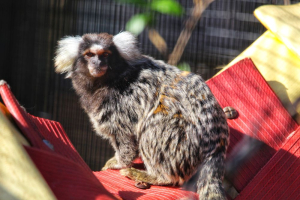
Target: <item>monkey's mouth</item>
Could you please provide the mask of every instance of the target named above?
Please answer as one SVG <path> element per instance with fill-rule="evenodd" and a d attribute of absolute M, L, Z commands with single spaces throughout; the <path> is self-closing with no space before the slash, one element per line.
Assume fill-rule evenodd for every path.
<path fill-rule="evenodd" d="M 101 66 L 94 68 L 89 68 L 89 73 L 90 71 L 91 76 L 95 77 L 99 77 L 103 76 L 106 72 L 108 68 L 108 67 L 106 64 L 105 66 Z"/>

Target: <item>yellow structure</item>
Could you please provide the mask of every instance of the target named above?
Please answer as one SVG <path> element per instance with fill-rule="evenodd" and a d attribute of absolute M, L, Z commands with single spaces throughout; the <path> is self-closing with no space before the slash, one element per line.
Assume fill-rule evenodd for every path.
<path fill-rule="evenodd" d="M 284 6 L 267 5 L 262 6 L 255 10 L 254 14 L 258 19 L 268 30 L 243 52 L 225 67 L 225 69 L 242 59 L 248 57 L 250 57 L 260 72 L 281 101 L 284 106 L 299 124 L 300 122 L 300 107 L 297 103 L 300 97 L 300 3 L 292 5 Z"/>
<path fill-rule="evenodd" d="M 22 145 L 29 145 L 28 143 L 8 119 L 4 114 L 6 114 L 5 110 L 1 106 L 0 113 L 0 199 L 7 200 L 49 200 L 56 199 L 54 195 L 49 187 L 32 161 L 29 156 L 24 149 Z"/>

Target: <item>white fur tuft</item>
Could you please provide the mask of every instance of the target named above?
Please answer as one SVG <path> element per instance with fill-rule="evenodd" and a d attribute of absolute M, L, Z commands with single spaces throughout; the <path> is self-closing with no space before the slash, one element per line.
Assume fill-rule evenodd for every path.
<path fill-rule="evenodd" d="M 67 36 L 59 41 L 58 43 L 58 47 L 56 51 L 55 63 L 56 71 L 56 72 L 61 73 L 63 73 L 68 72 L 67 77 L 70 76 L 72 66 L 78 54 L 79 44 L 81 43 L 82 39 L 80 36 L 73 37 L 71 36 Z"/>
<path fill-rule="evenodd" d="M 118 50 L 120 54 L 125 60 L 130 62 L 138 60 L 142 57 L 141 53 L 138 48 L 137 45 L 137 40 L 134 35 L 133 35 L 129 32 L 121 32 L 113 37 L 113 41 Z"/>
<path fill-rule="evenodd" d="M 10 88 L 10 87 L 5 80 L 0 80 L 0 86 L 5 85 L 9 86 L 7 87 Z"/>

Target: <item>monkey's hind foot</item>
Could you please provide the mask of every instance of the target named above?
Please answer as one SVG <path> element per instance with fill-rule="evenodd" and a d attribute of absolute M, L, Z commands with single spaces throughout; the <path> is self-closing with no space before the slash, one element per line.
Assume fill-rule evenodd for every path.
<path fill-rule="evenodd" d="M 147 171 L 141 170 L 136 169 L 131 167 L 132 168 L 121 169 L 120 171 L 121 175 L 125 176 L 131 179 L 136 181 L 137 182 L 141 182 L 148 183 L 152 185 L 168 185 L 171 183 L 161 178 L 154 176 L 148 174 Z"/>
<path fill-rule="evenodd" d="M 149 176 L 146 171 L 136 169 L 131 167 L 131 168 L 122 169 L 120 170 L 120 174 L 129 178 L 133 180 L 142 182 L 151 183 L 153 182 L 153 177 Z"/>

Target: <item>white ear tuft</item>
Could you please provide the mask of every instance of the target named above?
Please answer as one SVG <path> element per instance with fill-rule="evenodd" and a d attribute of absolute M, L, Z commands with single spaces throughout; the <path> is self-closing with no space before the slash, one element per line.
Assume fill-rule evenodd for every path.
<path fill-rule="evenodd" d="M 67 36 L 59 41 L 58 43 L 58 47 L 56 51 L 55 62 L 55 67 L 56 67 L 55 71 L 58 73 L 63 73 L 67 72 L 68 73 L 67 76 L 70 75 L 72 68 L 72 66 L 78 54 L 79 46 L 80 42 L 81 44 L 82 38 L 79 36 L 74 37 L 70 36 Z"/>
<path fill-rule="evenodd" d="M 134 35 L 133 35 L 129 32 L 121 32 L 113 37 L 113 41 L 120 54 L 125 60 L 130 62 L 138 60 L 142 57 L 141 53 L 138 48 L 137 45 L 137 40 Z"/>

